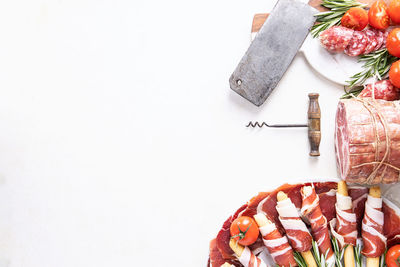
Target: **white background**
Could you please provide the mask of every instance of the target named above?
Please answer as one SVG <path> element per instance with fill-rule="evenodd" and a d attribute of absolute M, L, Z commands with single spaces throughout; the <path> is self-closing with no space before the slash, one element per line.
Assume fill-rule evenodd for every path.
<path fill-rule="evenodd" d="M 206 266 L 208 243 L 217 233 L 224 220 L 242 204 L 259 191 L 270 190 L 285 182 L 336 179 L 336 171 L 333 143 L 334 119 L 337 101 L 343 90 L 340 86 L 327 81 L 311 69 L 303 56 L 297 56 L 277 88 L 264 105 L 257 108 L 231 91 L 228 84 L 229 77 L 249 45 L 251 20 L 254 14 L 270 11 L 275 1 L 267 0 L 242 1 L 222 0 L 185 1 L 71 0 L 1 0 L 0 8 L 0 266 L 24 267 L 151 266 Z M 251 130 L 244 127 L 249 120 L 264 120 L 271 123 L 303 123 L 307 120 L 308 92 L 319 92 L 322 112 L 322 138 L 320 158 L 310 158 L 306 129 L 273 129 Z"/>

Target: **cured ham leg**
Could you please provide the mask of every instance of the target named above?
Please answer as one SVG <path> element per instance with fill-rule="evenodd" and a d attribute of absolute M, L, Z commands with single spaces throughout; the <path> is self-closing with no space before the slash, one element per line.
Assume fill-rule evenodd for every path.
<path fill-rule="evenodd" d="M 344 259 L 345 267 L 355 267 L 354 254 L 354 246 L 356 245 L 357 237 L 357 229 L 356 214 L 352 210 L 352 199 L 348 195 L 347 185 L 345 181 L 338 182 L 337 201 L 335 206 L 337 215 L 335 219 L 331 221 L 331 230 L 332 234 L 338 241 L 341 248 L 347 246 L 344 253 Z"/>
<path fill-rule="evenodd" d="M 367 267 L 379 267 L 379 262 L 380 256 L 384 253 L 386 246 L 386 238 L 383 234 L 384 216 L 382 209 L 382 201 L 380 189 L 379 187 L 372 187 L 370 189 L 367 201 L 365 205 L 365 211 L 364 218 L 362 222 L 362 237 L 364 246 L 362 252 L 367 258 Z"/>
<path fill-rule="evenodd" d="M 295 251 L 300 252 L 309 267 L 317 267 L 315 260 L 311 252 L 312 242 L 312 237 L 303 221 L 301 219 L 295 206 L 287 195 L 281 191 L 277 195 L 277 204 L 276 209 L 279 215 L 279 219 L 282 225 L 285 230 L 290 243 Z"/>
<path fill-rule="evenodd" d="M 260 232 L 263 238 L 264 244 L 275 262 L 280 266 L 284 267 L 297 266 L 297 264 L 294 258 L 292 249 L 288 242 L 287 236 L 282 236 L 276 227 L 276 225 L 269 220 L 267 218 L 264 214 L 259 213 L 259 214 L 254 215 L 254 218 L 259 227 Z"/>
<path fill-rule="evenodd" d="M 331 243 L 330 238 L 327 220 L 322 213 L 319 203 L 319 198 L 315 191 L 315 188 L 311 186 L 306 186 L 301 189 L 302 199 L 302 207 L 301 211 L 303 215 L 307 218 L 310 223 L 313 237 L 316 241 L 320 252 L 322 255 L 326 255 L 326 261 L 329 267 L 335 264 L 334 254 Z"/>
<path fill-rule="evenodd" d="M 231 239 L 229 244 L 231 249 L 233 250 L 236 256 L 240 262 L 244 267 L 267 267 L 267 266 L 261 259 L 257 257 L 252 253 L 248 247 L 241 246 L 241 245 L 237 243 L 234 239 Z"/>

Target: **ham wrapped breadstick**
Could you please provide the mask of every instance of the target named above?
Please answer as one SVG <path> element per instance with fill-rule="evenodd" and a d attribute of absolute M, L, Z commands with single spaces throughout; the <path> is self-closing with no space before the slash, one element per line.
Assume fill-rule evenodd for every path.
<path fill-rule="evenodd" d="M 386 248 L 386 238 L 383 234 L 384 215 L 382 211 L 382 200 L 380 191 L 380 187 L 371 187 L 369 193 L 368 198 L 365 204 L 365 210 L 364 217 L 362 223 L 362 238 L 364 246 L 362 252 L 367 258 L 367 267 L 379 267 L 379 258 L 384 252 Z"/>
<path fill-rule="evenodd" d="M 267 219 L 265 215 L 261 213 L 254 215 L 254 218 L 259 227 L 260 232 L 262 236 L 264 244 L 268 250 L 274 261 L 280 266 L 284 267 L 297 266 L 297 264 L 294 258 L 292 249 L 288 242 L 287 236 L 282 236 L 276 227 L 276 225 Z"/>
<path fill-rule="evenodd" d="M 331 230 L 332 235 L 336 238 L 341 248 L 343 248 L 347 245 L 344 253 L 344 257 L 345 267 L 355 267 L 354 255 L 354 251 L 353 247 L 356 245 L 357 239 L 357 226 L 356 215 L 352 209 L 352 200 L 348 193 L 346 182 L 342 181 L 338 183 L 338 191 L 336 195 L 337 201 L 335 206 L 336 210 L 336 219 L 334 219 L 330 222 Z"/>
<path fill-rule="evenodd" d="M 307 218 L 311 226 L 311 230 L 314 240 L 316 240 L 319 250 L 321 254 L 326 256 L 326 261 L 329 267 L 335 264 L 334 254 L 331 243 L 330 238 L 327 220 L 322 213 L 319 203 L 319 198 L 315 191 L 315 188 L 311 186 L 306 186 L 301 189 L 302 201 L 302 207 L 301 211 L 303 215 Z"/>
<path fill-rule="evenodd" d="M 234 252 L 236 256 L 240 262 L 244 267 L 267 267 L 267 266 L 261 259 L 257 257 L 252 253 L 248 247 L 245 247 L 237 243 L 236 239 L 231 239 L 229 245 Z"/>
<path fill-rule="evenodd" d="M 285 230 L 290 243 L 294 250 L 301 253 L 308 266 L 309 267 L 317 267 L 315 260 L 311 252 L 312 244 L 312 237 L 307 228 L 307 227 L 299 216 L 298 210 L 292 202 L 287 196 L 284 192 L 280 191 L 277 195 L 277 204 L 276 209 L 279 215 L 279 219 L 282 225 Z"/>

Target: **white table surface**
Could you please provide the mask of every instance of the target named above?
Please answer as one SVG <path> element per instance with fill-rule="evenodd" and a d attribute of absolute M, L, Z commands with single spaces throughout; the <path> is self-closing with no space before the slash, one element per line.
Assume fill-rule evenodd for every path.
<path fill-rule="evenodd" d="M 243 203 L 259 191 L 272 189 L 285 182 L 333 179 L 337 178 L 333 144 L 334 119 L 337 101 L 343 89 L 321 77 L 309 67 L 303 56 L 297 56 L 277 88 L 264 105 L 257 108 L 231 91 L 227 81 L 249 44 L 251 20 L 254 14 L 270 11 L 275 1 L 240 1 L 234 0 L 207 1 L 51 0 L 4 1 L 0 2 L 0 206 L 0 266 L 20 267 L 157 266 L 206 266 L 208 243 L 216 234 L 225 219 Z M 309 92 L 319 92 L 322 112 L 322 139 L 319 158 L 310 158 L 306 129 L 274 129 L 250 130 L 244 127 L 249 120 L 263 120 L 273 123 L 301 123 L 306 121 Z"/>

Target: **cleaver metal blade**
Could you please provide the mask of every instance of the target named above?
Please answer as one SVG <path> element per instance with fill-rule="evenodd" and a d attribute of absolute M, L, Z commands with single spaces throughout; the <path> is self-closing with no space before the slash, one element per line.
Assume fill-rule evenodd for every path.
<path fill-rule="evenodd" d="M 277 85 L 286 71 L 308 34 L 315 21 L 315 15 L 318 11 L 306 3 L 297 0 L 279 0 L 263 25 L 252 43 L 229 79 L 231 89 L 257 106 L 262 105 Z"/>

